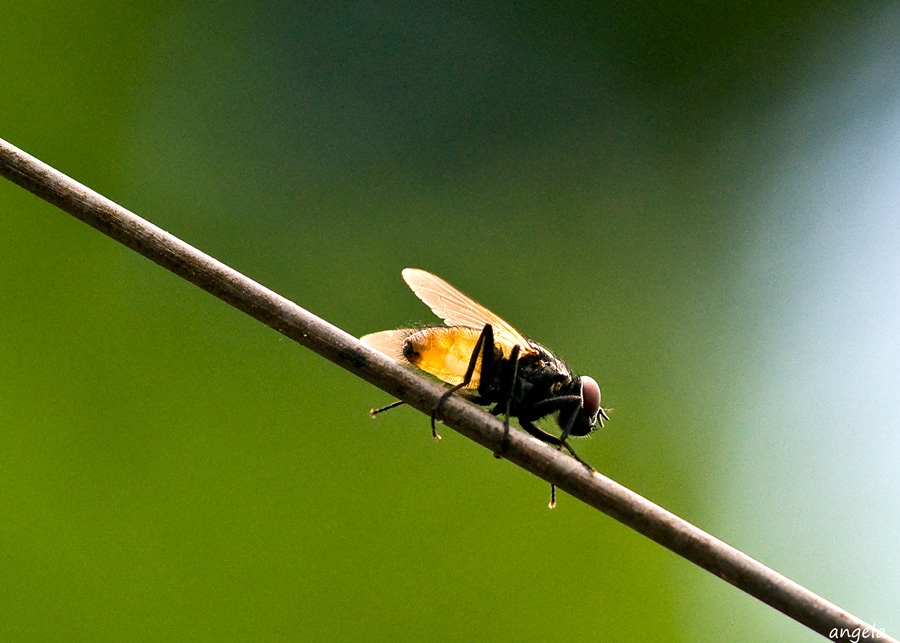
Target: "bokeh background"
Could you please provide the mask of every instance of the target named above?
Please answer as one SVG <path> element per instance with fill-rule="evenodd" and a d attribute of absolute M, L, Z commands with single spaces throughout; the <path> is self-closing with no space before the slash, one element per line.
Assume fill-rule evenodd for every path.
<path fill-rule="evenodd" d="M 333 3 L 37 2 L 5 3 L 0 51 L 0 136 L 356 335 L 435 320 L 399 278 L 402 267 L 423 267 L 449 280 L 599 381 L 613 421 L 577 447 L 599 470 L 896 636 L 900 629 L 900 431 L 900 7 L 895 3 L 542 3 L 337 2 Z M 817 641 L 819 636 L 564 494 L 556 511 L 547 510 L 547 485 L 446 430 L 442 442 L 431 441 L 425 417 L 407 408 L 371 420 L 366 412 L 390 398 L 4 180 L 0 185 L 0 631 L 2 640 L 533 641 Z"/>

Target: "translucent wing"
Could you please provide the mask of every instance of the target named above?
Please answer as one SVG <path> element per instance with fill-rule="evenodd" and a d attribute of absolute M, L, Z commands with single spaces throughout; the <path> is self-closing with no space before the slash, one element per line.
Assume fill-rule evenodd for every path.
<path fill-rule="evenodd" d="M 402 276 L 413 291 L 436 315 L 443 319 L 448 326 L 463 326 L 477 329 L 481 329 L 488 324 L 492 325 L 495 341 L 503 346 L 504 354 L 508 357 L 514 345 L 518 344 L 523 354 L 537 352 L 526 338 L 505 321 L 440 278 L 424 270 L 408 268 L 402 271 Z"/>
<path fill-rule="evenodd" d="M 390 330 L 378 332 L 366 335 L 360 338 L 361 342 L 379 351 L 398 362 L 405 364 L 411 363 L 405 357 L 403 353 L 403 345 L 406 338 L 415 333 L 417 329 L 401 329 L 397 330 Z"/>

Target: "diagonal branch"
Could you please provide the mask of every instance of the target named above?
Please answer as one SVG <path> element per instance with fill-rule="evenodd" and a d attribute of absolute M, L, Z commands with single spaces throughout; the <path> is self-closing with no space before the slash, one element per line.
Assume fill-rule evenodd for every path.
<path fill-rule="evenodd" d="M 0 174 L 43 199 L 331 361 L 429 415 L 445 389 L 359 342 L 352 336 L 52 168 L 0 138 Z M 511 431 L 505 458 L 714 574 L 824 636 L 836 641 L 858 641 L 861 636 L 896 643 L 895 639 L 734 548 L 597 472 L 590 472 L 575 460 L 520 431 Z M 441 418 L 447 426 L 496 453 L 504 439 L 504 422 L 455 395 L 442 405 Z"/>

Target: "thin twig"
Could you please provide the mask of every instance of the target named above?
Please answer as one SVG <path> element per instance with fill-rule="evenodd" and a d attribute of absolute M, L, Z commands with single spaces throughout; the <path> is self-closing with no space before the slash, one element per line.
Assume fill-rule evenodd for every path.
<path fill-rule="evenodd" d="M 267 325 L 421 411 L 429 414 L 445 389 L 360 343 L 357 339 L 125 209 L 0 139 L 0 174 L 52 204 Z M 856 641 L 865 633 L 876 640 L 899 643 L 893 638 L 750 557 L 597 472 L 592 473 L 573 459 L 520 431 L 510 432 L 503 457 L 527 470 L 739 588 L 831 640 Z M 503 422 L 455 395 L 442 406 L 441 418 L 446 425 L 496 453 L 505 439 Z"/>

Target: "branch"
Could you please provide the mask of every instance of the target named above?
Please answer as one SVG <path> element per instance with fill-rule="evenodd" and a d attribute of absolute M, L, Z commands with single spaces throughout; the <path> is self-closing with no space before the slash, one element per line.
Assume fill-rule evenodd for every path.
<path fill-rule="evenodd" d="M 336 364 L 429 415 L 445 389 L 361 343 L 357 339 L 270 290 L 0 139 L 0 174 L 29 191 Z M 590 471 L 570 457 L 520 431 L 510 431 L 505 458 L 748 593 L 831 640 L 852 641 L 864 636 L 894 643 L 898 641 L 759 562 L 601 474 Z M 444 424 L 494 452 L 499 451 L 505 434 L 501 420 L 455 395 L 442 405 L 441 418 Z"/>

